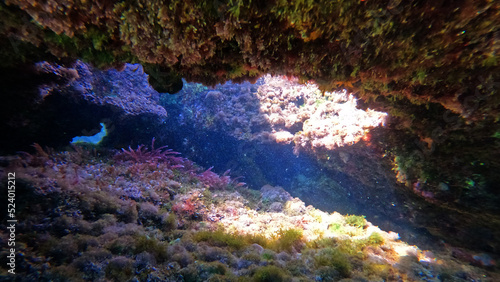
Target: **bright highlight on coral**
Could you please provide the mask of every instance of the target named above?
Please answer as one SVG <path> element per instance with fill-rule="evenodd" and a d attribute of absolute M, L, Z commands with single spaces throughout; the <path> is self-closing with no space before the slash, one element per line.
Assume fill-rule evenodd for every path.
<path fill-rule="evenodd" d="M 260 86 L 256 94 L 260 102 L 260 111 L 267 115 L 267 119 L 273 128 L 269 137 L 279 143 L 289 143 L 293 141 L 296 151 L 300 149 L 307 149 L 316 150 L 321 148 L 329 150 L 356 143 L 362 138 L 369 129 L 380 125 L 384 125 L 387 114 L 369 109 L 365 111 L 357 108 L 357 100 L 345 90 L 322 93 L 316 84 L 308 83 L 304 85 L 297 82 L 297 80 L 284 77 L 274 77 L 269 75 L 264 77 L 264 84 Z"/>
<path fill-rule="evenodd" d="M 357 100 L 346 91 L 322 92 L 315 83 L 300 84 L 296 78 L 266 75 L 253 84 L 247 82 L 239 84 L 229 83 L 216 86 L 212 91 L 197 83 L 186 83 L 184 88 L 179 94 L 177 103 L 183 107 L 186 114 L 194 116 L 194 121 L 197 126 L 203 129 L 222 128 L 231 135 L 239 140 L 254 141 L 266 143 L 294 144 L 294 150 L 296 154 L 303 151 L 331 150 L 340 147 L 357 143 L 373 128 L 384 124 L 388 114 L 369 109 L 365 110 L 357 109 Z"/>

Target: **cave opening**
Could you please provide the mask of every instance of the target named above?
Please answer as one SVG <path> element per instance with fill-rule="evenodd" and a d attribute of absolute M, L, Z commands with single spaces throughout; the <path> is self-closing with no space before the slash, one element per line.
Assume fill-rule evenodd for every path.
<path fill-rule="evenodd" d="M 355 99 L 345 91 L 323 93 L 313 84 L 299 84 L 296 80 L 286 77 L 265 76 L 253 84 L 248 82 L 238 83 L 229 82 L 212 87 L 206 87 L 200 84 L 185 82 L 183 90 L 175 95 L 165 95 L 160 98 L 160 104 L 170 113 L 164 128 L 160 130 L 159 140 L 196 162 L 207 167 L 214 166 L 214 171 L 221 173 L 229 169 L 233 177 L 240 177 L 252 189 L 258 190 L 265 185 L 279 186 L 306 203 L 324 211 L 363 215 L 370 221 L 384 229 L 396 231 L 409 243 L 430 246 L 437 240 L 424 229 L 413 224 L 406 216 L 405 205 L 409 199 L 390 182 L 390 173 L 364 168 L 358 172 L 366 176 L 362 182 L 352 173 L 361 162 L 380 158 L 379 152 L 370 150 L 370 130 L 384 125 L 387 114 L 369 109 L 359 109 Z M 369 177 L 370 186 L 365 184 Z"/>

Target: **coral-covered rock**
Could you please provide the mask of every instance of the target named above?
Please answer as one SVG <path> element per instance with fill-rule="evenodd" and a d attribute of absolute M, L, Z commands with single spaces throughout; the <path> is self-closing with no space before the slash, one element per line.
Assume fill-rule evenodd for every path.
<path fill-rule="evenodd" d="M 176 89 L 181 77 L 211 85 L 229 80 L 255 80 L 263 74 L 270 73 L 300 77 L 303 82 L 313 78 L 327 90 L 343 87 L 367 99 L 380 97 L 384 100 L 393 97 L 404 98 L 415 104 L 438 103 L 451 110 L 469 117 L 479 118 L 484 114 L 493 116 L 497 114 L 499 104 L 492 89 L 499 79 L 497 58 L 498 44 L 499 8 L 496 3 L 467 1 L 449 2 L 422 1 L 418 3 L 375 1 L 348 1 L 334 4 L 327 0 L 291 4 L 283 0 L 262 5 L 254 2 L 226 1 L 212 3 L 192 1 L 173 1 L 166 4 L 161 1 L 106 3 L 91 1 L 54 0 L 49 2 L 21 0 L 8 0 L 0 9 L 2 21 L 0 35 L 3 39 L 2 63 L 9 65 L 26 58 L 55 57 L 68 59 L 83 58 L 99 66 L 117 66 L 125 62 L 138 61 L 146 65 L 157 89 Z"/>
<path fill-rule="evenodd" d="M 275 187 L 268 185 L 264 185 L 260 190 L 262 194 L 262 197 L 263 201 L 267 201 L 271 202 L 276 201 L 285 202 L 291 200 L 292 200 L 292 198 L 288 192 L 281 187 Z"/>
<path fill-rule="evenodd" d="M 316 151 L 324 149 L 330 150 L 347 145 L 357 143 L 369 129 L 376 127 L 384 123 L 387 114 L 371 110 L 358 109 L 356 99 L 344 91 L 322 93 L 315 84 L 302 85 L 295 80 L 291 80 L 284 77 L 266 75 L 253 85 L 248 83 L 236 84 L 231 83 L 217 86 L 212 90 L 187 84 L 180 94 L 179 98 L 170 98 L 180 104 L 185 115 L 193 115 L 188 117 L 184 116 L 182 122 L 187 118 L 201 129 L 223 130 L 237 139 L 248 141 L 256 141 L 265 143 L 294 144 L 296 154 L 300 151 Z M 198 99 L 200 95 L 205 96 L 203 100 Z M 201 110 L 202 106 L 206 108 L 205 112 Z M 172 105 L 165 103 L 166 108 Z"/>
<path fill-rule="evenodd" d="M 68 145 L 75 136 L 90 136 L 100 131 L 100 123 L 105 123 L 109 136 L 103 140 L 109 144 L 123 142 L 119 140 L 130 131 L 141 131 L 141 128 L 159 126 L 165 119 L 167 115 L 166 110 L 157 104 L 160 94 L 150 87 L 147 80 L 147 76 L 140 65 L 125 65 L 121 72 L 116 70 L 102 71 L 78 61 L 70 66 L 66 66 L 45 62 L 37 63 L 31 71 L 30 82 L 23 86 L 23 81 L 5 81 L 5 85 L 10 85 L 3 94 L 9 103 L 5 104 L 5 110 L 1 114 L 4 121 L 1 125 L 2 130 L 12 132 L 11 138 L 2 140 L 2 150 L 25 150 L 35 142 L 55 147 Z"/>
<path fill-rule="evenodd" d="M 141 65 L 137 64 L 133 65 L 125 64 L 123 69 L 119 71 L 115 70 L 102 71 L 92 67 L 78 60 L 75 64 L 68 68 L 57 65 L 44 62 L 37 64 L 36 68 L 43 73 L 55 73 L 59 76 L 63 77 L 72 76 L 67 85 L 48 85 L 40 90 L 40 94 L 45 97 L 59 91 L 69 90 L 75 98 L 82 98 L 89 103 L 109 108 L 117 113 L 122 112 L 120 119 L 125 119 L 129 116 L 144 115 L 148 114 L 156 117 L 162 122 L 167 115 L 165 109 L 157 104 L 160 94 L 150 87 L 147 80 L 147 74 L 145 74 Z"/>
<path fill-rule="evenodd" d="M 499 276 L 495 271 L 496 255 L 441 244 L 431 250 L 424 250 L 400 240 L 396 233 L 383 231 L 360 216 L 329 213 L 305 205 L 298 198 L 293 199 L 280 187 L 263 187 L 261 192 L 250 193 L 247 188 L 237 187 L 216 190 L 212 193 L 192 180 L 197 174 L 184 168 L 175 168 L 175 173 L 169 173 L 165 162 L 137 162 L 111 159 L 112 153 L 105 158 L 94 156 L 82 149 L 72 152 L 48 153 L 39 148 L 39 153 L 11 159 L 8 170 L 16 171 L 16 203 L 31 203 L 16 205 L 17 231 L 23 235 L 16 237 L 16 249 L 23 254 L 16 259 L 16 279 L 29 280 L 76 280 L 84 278 L 90 280 L 148 280 L 177 281 L 190 279 L 221 280 L 253 279 L 279 281 L 297 280 L 336 279 L 348 277 L 370 281 L 405 279 L 409 281 L 430 280 L 444 275 L 455 281 L 478 280 L 497 281 Z M 182 183 L 174 200 L 169 197 L 152 198 L 145 195 L 150 190 L 161 195 L 165 183 L 174 179 Z M 176 203 L 182 203 L 190 199 L 199 214 L 217 214 L 219 221 L 207 216 L 194 217 L 174 208 Z M 137 185 L 143 196 L 132 199 L 120 188 L 127 185 Z M 270 199 L 281 205 L 286 201 L 287 212 L 263 210 Z M 167 210 L 179 224 L 169 224 L 168 229 L 161 218 Z M 135 221 L 124 215 L 125 207 L 136 210 Z M 7 228 L 0 228 L 0 240 L 8 240 L 10 232 Z M 263 198 L 255 210 L 255 198 Z M 7 255 L 7 251 L 1 250 L 1 256 Z M 3 267 L 2 275 L 9 275 Z M 45 201 L 34 201 L 42 196 Z M 48 190 L 49 185 L 58 189 Z"/>

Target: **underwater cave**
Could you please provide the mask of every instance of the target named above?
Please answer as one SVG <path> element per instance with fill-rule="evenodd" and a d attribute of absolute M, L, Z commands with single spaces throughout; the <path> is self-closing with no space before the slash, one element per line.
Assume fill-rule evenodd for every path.
<path fill-rule="evenodd" d="M 0 280 L 11 281 L 389 281 L 500 281 L 497 263 L 500 253 L 500 115 L 498 51 L 500 47 L 500 5 L 492 1 L 421 1 L 413 2 L 391 1 L 161 1 L 117 2 L 57 0 L 47 2 L 10 0 L 0 4 L 0 98 L 0 130 L 1 216 L 0 229 Z"/>

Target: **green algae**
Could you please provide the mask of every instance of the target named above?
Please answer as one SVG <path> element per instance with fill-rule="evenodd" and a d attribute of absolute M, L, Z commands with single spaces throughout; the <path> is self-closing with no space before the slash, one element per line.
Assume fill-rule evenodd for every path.
<path fill-rule="evenodd" d="M 317 267 L 325 266 L 329 266 L 333 267 L 344 277 L 349 277 L 351 272 L 352 266 L 347 256 L 337 248 L 325 248 L 320 250 L 314 258 L 314 261 Z"/>
<path fill-rule="evenodd" d="M 366 221 L 365 216 L 349 215 L 348 214 L 345 218 L 346 223 L 349 225 L 360 228 L 364 228 L 366 225 Z"/>
<path fill-rule="evenodd" d="M 253 276 L 253 281 L 260 282 L 272 282 L 276 281 L 278 282 L 283 281 L 287 281 L 290 279 L 286 271 L 281 268 L 271 265 L 269 266 L 265 266 L 258 269 L 257 270 Z"/>
<path fill-rule="evenodd" d="M 380 245 L 384 243 L 384 239 L 383 238 L 379 233 L 375 232 L 374 232 L 368 237 L 367 242 L 367 244 L 374 245 Z"/>
<path fill-rule="evenodd" d="M 291 251 L 293 247 L 300 243 L 302 239 L 302 231 L 296 229 L 280 230 L 273 237 L 269 239 L 261 235 L 242 234 L 234 233 L 227 233 L 224 229 L 220 228 L 214 231 L 200 231 L 192 235 L 193 241 L 199 242 L 203 241 L 215 246 L 226 246 L 235 250 L 240 250 L 252 244 L 258 244 L 264 247 L 277 251 Z"/>

